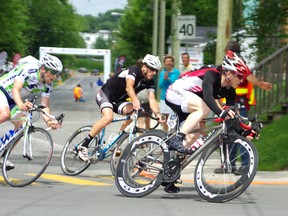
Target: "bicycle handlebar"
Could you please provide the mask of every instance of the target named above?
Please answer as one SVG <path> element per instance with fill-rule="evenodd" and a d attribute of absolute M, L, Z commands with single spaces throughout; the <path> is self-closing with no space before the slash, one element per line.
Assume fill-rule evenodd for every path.
<path fill-rule="evenodd" d="M 248 133 L 244 133 L 247 135 L 245 136 L 250 135 L 254 137 L 258 135 L 263 127 L 263 124 L 258 121 L 258 115 L 256 114 L 252 117 L 250 118 L 244 117 L 239 114 L 239 107 L 230 107 L 236 114 L 234 118 L 230 118 L 230 120 L 234 121 L 235 123 L 241 127 L 244 131 L 248 131 Z M 214 117 L 214 122 L 221 123 L 227 120 L 224 118 L 216 117 L 215 119 Z M 242 121 L 248 121 L 248 124 L 246 124 Z M 253 133 L 252 134 L 252 129 L 255 132 Z"/>
<path fill-rule="evenodd" d="M 61 124 L 63 121 L 65 115 L 66 114 L 62 113 L 58 116 L 54 116 L 47 113 L 42 109 L 46 108 L 45 106 L 40 104 L 41 105 L 35 105 L 36 101 L 38 97 L 35 95 L 28 101 L 31 102 L 33 105 L 31 109 L 29 109 L 29 113 L 30 111 L 31 113 L 35 111 L 40 112 L 45 115 L 51 119 L 56 120 Z"/>
<path fill-rule="evenodd" d="M 141 108 L 137 111 L 135 112 L 138 112 L 138 116 L 140 111 L 140 114 L 142 112 L 146 114 L 144 115 L 148 115 L 146 116 L 152 119 L 157 121 L 157 123 L 151 128 L 149 129 L 153 130 L 151 129 L 156 129 L 158 127 L 159 123 L 159 118 L 155 117 L 147 111 L 142 107 L 139 107 Z"/>

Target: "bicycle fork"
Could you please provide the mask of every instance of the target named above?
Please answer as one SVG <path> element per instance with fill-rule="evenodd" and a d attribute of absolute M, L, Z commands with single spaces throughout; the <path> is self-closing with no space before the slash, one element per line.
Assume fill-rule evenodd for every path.
<path fill-rule="evenodd" d="M 33 160 L 32 146 L 31 133 L 31 132 L 33 129 L 34 128 L 28 125 L 26 125 L 24 132 L 24 133 L 23 137 L 24 135 L 23 150 L 23 157 L 28 159 L 29 161 L 32 160 Z M 28 155 L 27 153 L 28 151 Z"/>

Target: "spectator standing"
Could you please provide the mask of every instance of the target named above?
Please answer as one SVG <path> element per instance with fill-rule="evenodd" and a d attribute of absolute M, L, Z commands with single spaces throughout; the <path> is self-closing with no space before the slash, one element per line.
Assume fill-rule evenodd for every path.
<path fill-rule="evenodd" d="M 168 118 L 168 115 L 173 113 L 172 109 L 165 103 L 165 98 L 166 92 L 168 88 L 171 84 L 175 82 L 175 80 L 179 77 L 180 73 L 180 72 L 178 69 L 174 68 L 174 58 L 172 55 L 168 55 L 166 56 L 165 56 L 163 61 L 164 63 L 164 70 L 160 72 L 159 81 L 159 88 L 161 89 L 160 102 L 160 112 Z M 165 121 L 164 123 L 163 121 L 163 128 L 166 132 L 168 130 L 168 126 Z"/>
<path fill-rule="evenodd" d="M 181 74 L 191 70 L 195 70 L 194 69 L 193 65 L 189 63 L 189 61 L 190 57 L 188 53 L 182 53 L 181 57 L 182 61 L 182 65 L 183 64 L 180 68 L 180 70 Z"/>

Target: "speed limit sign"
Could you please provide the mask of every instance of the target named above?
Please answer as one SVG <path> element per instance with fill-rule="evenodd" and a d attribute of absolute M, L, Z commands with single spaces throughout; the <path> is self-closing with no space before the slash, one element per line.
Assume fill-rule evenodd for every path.
<path fill-rule="evenodd" d="M 181 40 L 182 39 L 192 39 L 196 38 L 196 16 L 192 15 L 180 15 L 182 16 L 177 16 L 177 38 Z"/>

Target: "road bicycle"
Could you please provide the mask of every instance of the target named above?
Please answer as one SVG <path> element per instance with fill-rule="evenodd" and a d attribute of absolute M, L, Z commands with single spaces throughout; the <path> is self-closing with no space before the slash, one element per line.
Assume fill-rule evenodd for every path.
<path fill-rule="evenodd" d="M 57 117 L 56 117 L 47 113 L 42 109 L 46 108 L 42 105 L 37 106 L 35 103 L 38 96 L 34 96 L 30 101 L 33 105 L 31 109 L 28 112 L 18 111 L 15 116 L 11 118 L 11 121 L 22 122 L 22 125 L 15 131 L 11 130 L 2 137 L 2 142 L 0 147 L 1 157 L 3 159 L 2 168 L 2 172 L 5 182 L 11 186 L 16 187 L 23 187 L 28 185 L 37 180 L 45 170 L 49 164 L 53 153 L 53 139 L 48 131 L 50 128 L 45 129 L 41 127 L 36 127 L 32 125 L 39 117 L 41 112 L 52 120 L 56 120 L 61 123 L 62 123 L 64 116 L 63 112 Z M 15 165 L 13 169 L 6 165 L 11 162 Z M 34 112 L 38 112 L 38 118 L 33 115 Z"/>
<path fill-rule="evenodd" d="M 131 120 L 131 123 L 122 131 L 118 134 L 113 133 L 109 135 L 108 140 L 106 134 L 107 128 L 103 128 L 99 134 L 93 138 L 89 144 L 88 148 L 88 152 L 90 159 L 87 163 L 79 159 L 77 145 L 86 137 L 87 137 L 92 127 L 92 125 L 83 126 L 76 130 L 68 139 L 62 151 L 61 156 L 61 161 L 60 165 L 62 170 L 66 175 L 73 176 L 77 175 L 81 173 L 86 170 L 89 166 L 105 159 L 111 156 L 110 163 L 110 168 L 113 175 L 114 175 L 116 165 L 124 147 L 138 135 L 143 133 L 147 130 L 142 128 L 137 127 L 137 120 L 140 113 L 146 115 L 152 119 L 156 120 L 158 122 L 150 129 L 155 129 L 159 124 L 158 119 L 153 116 L 148 112 L 146 112 L 142 107 L 139 111 L 135 111 L 133 115 L 129 116 L 119 117 L 112 120 L 112 124 L 118 122 L 122 121 Z"/>
<path fill-rule="evenodd" d="M 134 139 L 124 150 L 119 160 L 115 175 L 115 183 L 119 191 L 126 196 L 131 197 L 141 197 L 150 194 L 161 185 L 173 184 L 180 181 L 181 171 L 191 163 L 194 159 L 198 158 L 195 168 L 194 175 L 194 182 L 196 190 L 201 197 L 206 200 L 212 202 L 226 202 L 235 198 L 245 191 L 252 181 L 256 174 L 258 165 L 258 156 L 257 151 L 253 143 L 244 136 L 253 129 L 256 133 L 253 135 L 258 135 L 263 125 L 257 121 L 257 116 L 249 120 L 239 115 L 232 120 L 227 120 L 220 118 L 207 118 L 202 121 L 208 122 L 210 121 L 217 122 L 209 125 L 207 124 L 204 128 L 196 130 L 193 132 L 208 133 L 204 138 L 202 144 L 193 143 L 194 153 L 190 155 L 185 155 L 169 149 L 165 142 L 171 138 L 178 131 L 179 125 L 175 122 L 176 128 L 168 132 L 157 130 L 148 131 L 144 134 Z M 234 175 L 233 170 L 236 168 L 231 165 L 244 153 L 248 154 L 249 162 L 245 168 L 245 172 L 241 175 Z M 231 151 L 236 147 L 241 147 L 246 150 L 232 157 Z M 177 116 L 175 117 L 173 121 L 177 121 Z M 253 125 L 247 125 L 246 121 L 250 123 Z M 215 170 L 220 168 L 220 173 Z"/>

